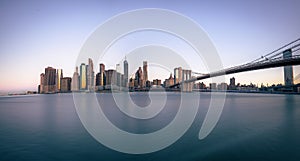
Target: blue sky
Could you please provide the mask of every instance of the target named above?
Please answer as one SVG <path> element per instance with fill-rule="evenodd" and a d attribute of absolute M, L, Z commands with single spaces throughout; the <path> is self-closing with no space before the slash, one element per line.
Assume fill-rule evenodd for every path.
<path fill-rule="evenodd" d="M 230 1 L 154 1 L 94 1 L 26 1 L 2 0 L 0 3 L 0 59 L 1 63 L 0 68 L 1 77 L 0 82 L 0 91 L 36 90 L 39 83 L 39 75 L 43 72 L 45 67 L 50 66 L 57 68 L 62 68 L 65 76 L 72 76 L 76 59 L 81 47 L 90 34 L 102 23 L 113 16 L 129 10 L 144 8 L 160 8 L 173 10 L 186 16 L 196 21 L 208 34 L 214 43 L 222 60 L 224 67 L 241 64 L 255 59 L 283 45 L 300 37 L 300 1 L 296 0 L 288 0 L 276 1 L 272 0 Z M 271 69 L 237 74 L 228 76 L 227 78 L 235 76 L 238 82 L 245 83 L 266 84 L 283 83 L 283 68 Z M 294 71 L 295 76 L 300 73 L 300 68 L 295 66 Z M 105 62 L 107 67 L 114 67 L 114 62 Z M 99 68 L 97 62 L 95 62 L 96 70 Z"/>

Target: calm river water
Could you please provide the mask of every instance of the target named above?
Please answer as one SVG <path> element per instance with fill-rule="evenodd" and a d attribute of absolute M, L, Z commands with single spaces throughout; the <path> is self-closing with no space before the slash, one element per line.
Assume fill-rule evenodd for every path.
<path fill-rule="evenodd" d="M 300 161 L 300 95 L 242 94 L 228 93 L 220 119 L 212 132 L 203 140 L 198 139 L 199 130 L 209 107 L 210 93 L 201 93 L 199 107 L 196 117 L 191 126 L 183 136 L 172 145 L 162 150 L 153 153 L 136 155 L 132 154 L 121 153 L 108 148 L 95 140 L 86 130 L 80 120 L 75 108 L 72 94 L 60 94 L 4 97 L 0 97 L 0 161 L 57 161 L 61 160 L 66 161 L 103 160 L 107 161 L 112 160 L 137 160 L 174 161 L 178 160 L 182 161 L 219 160 L 225 161 L 241 160 Z M 167 93 L 166 105 L 158 115 L 150 119 L 134 119 L 122 114 L 114 102 L 111 93 L 97 94 L 98 101 L 107 117 L 117 127 L 131 133 L 141 134 L 150 133 L 161 129 L 170 123 L 179 109 L 180 93 Z M 143 107 L 149 104 L 150 100 L 146 93 L 131 93 L 131 97 L 135 104 Z"/>

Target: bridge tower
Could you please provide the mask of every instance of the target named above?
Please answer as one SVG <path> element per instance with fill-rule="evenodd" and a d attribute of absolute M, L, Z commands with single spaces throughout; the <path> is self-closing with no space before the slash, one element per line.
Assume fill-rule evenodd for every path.
<path fill-rule="evenodd" d="M 191 82 L 187 83 L 182 83 L 181 90 L 185 92 L 190 92 L 192 91 L 193 83 Z M 188 80 L 192 79 L 191 78 L 191 72 L 192 74 L 191 70 L 184 70 L 183 68 L 182 73 L 182 80 L 181 82 Z"/>
<path fill-rule="evenodd" d="M 285 86 L 290 86 L 294 84 L 293 71 L 293 67 L 291 66 L 285 66 L 284 69 L 284 80 Z M 286 59 L 291 58 L 292 56 L 292 50 L 290 49 L 283 51 L 283 58 Z"/>

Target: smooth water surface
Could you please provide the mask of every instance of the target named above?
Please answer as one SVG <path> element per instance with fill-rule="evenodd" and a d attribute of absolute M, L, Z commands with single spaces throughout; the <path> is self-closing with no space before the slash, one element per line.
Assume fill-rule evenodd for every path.
<path fill-rule="evenodd" d="M 86 160 L 168 160 L 174 161 L 179 160 L 185 161 L 194 160 L 253 160 L 257 161 L 261 160 L 296 161 L 300 161 L 300 95 L 241 94 L 228 93 L 222 115 L 217 125 L 209 136 L 203 140 L 198 140 L 198 134 L 204 118 L 207 112 L 210 101 L 210 93 L 201 93 L 199 98 L 200 102 L 197 115 L 191 127 L 177 142 L 163 150 L 149 154 L 137 155 L 121 153 L 110 149 L 99 143 L 85 130 L 75 110 L 72 94 L 35 95 L 31 96 L 0 97 L 0 161 L 6 161 L 63 160 L 81 161 Z M 128 117 L 120 112 L 113 100 L 111 93 L 97 94 L 98 101 L 109 120 L 119 128 L 129 132 L 139 134 L 150 133 L 161 129 L 170 123 L 176 114 L 178 110 L 180 102 L 180 93 L 168 93 L 167 97 L 166 106 L 160 113 L 153 118 L 144 120 L 139 120 Z M 148 105 L 150 100 L 146 93 L 131 93 L 131 97 L 135 104 L 143 107 Z"/>

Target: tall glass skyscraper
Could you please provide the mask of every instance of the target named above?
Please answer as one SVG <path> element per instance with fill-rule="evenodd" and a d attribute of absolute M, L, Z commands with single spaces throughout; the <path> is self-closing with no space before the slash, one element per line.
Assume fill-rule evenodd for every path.
<path fill-rule="evenodd" d="M 83 62 L 80 66 L 80 90 L 86 90 L 87 88 L 87 72 L 86 68 L 87 69 L 85 64 Z"/>
<path fill-rule="evenodd" d="M 128 63 L 126 59 L 126 57 L 123 63 L 124 67 L 124 86 L 127 87 L 128 85 Z"/>
<path fill-rule="evenodd" d="M 76 69 L 73 75 L 72 82 L 72 89 L 71 87 L 72 91 L 78 91 L 79 89 L 79 81 L 80 83 L 79 78 L 78 68 L 76 65 Z"/>
<path fill-rule="evenodd" d="M 105 65 L 101 63 L 100 66 L 100 72 L 99 70 L 100 74 L 100 79 L 99 77 L 100 81 L 99 79 L 100 82 L 99 85 L 102 86 L 106 85 L 105 84 Z"/>
<path fill-rule="evenodd" d="M 93 62 L 91 58 L 89 58 L 88 61 L 88 66 L 86 67 L 87 81 L 87 89 L 91 91 L 94 90 L 94 73 L 93 66 Z"/>
<path fill-rule="evenodd" d="M 46 74 L 42 73 L 40 75 L 40 80 L 39 93 L 44 93 L 45 77 L 45 75 Z"/>
<path fill-rule="evenodd" d="M 57 78 L 56 82 L 57 86 L 57 91 L 59 92 L 61 89 L 61 80 L 63 77 L 63 73 L 62 69 L 57 69 L 57 74 L 56 78 Z"/>
<path fill-rule="evenodd" d="M 146 86 L 146 82 L 148 79 L 148 74 L 147 65 L 147 61 L 143 61 L 143 84 L 142 82 L 143 85 L 141 86 L 145 87 Z"/>

